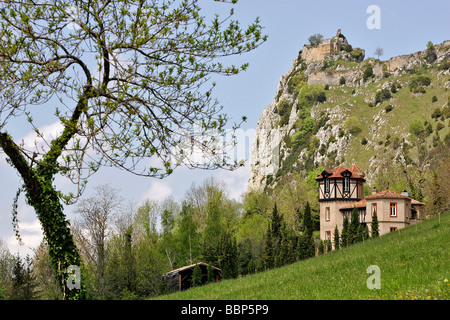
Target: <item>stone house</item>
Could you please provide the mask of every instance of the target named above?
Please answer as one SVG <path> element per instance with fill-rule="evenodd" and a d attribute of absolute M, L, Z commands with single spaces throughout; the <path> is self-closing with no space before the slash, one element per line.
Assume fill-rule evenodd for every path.
<path fill-rule="evenodd" d="M 357 207 L 360 217 L 360 223 L 368 225 L 370 231 L 371 229 L 372 217 L 376 212 L 379 223 L 379 231 L 381 235 L 397 230 L 418 222 L 423 218 L 423 209 L 424 203 L 412 199 L 410 194 L 404 191 L 400 194 L 389 190 L 379 192 L 374 189 L 371 195 L 364 196 L 364 189 L 365 175 L 354 163 L 350 168 L 339 166 L 331 170 L 325 170 L 319 174 L 316 178 L 319 184 L 320 226 L 320 238 L 323 240 L 329 240 L 333 241 L 335 227 L 337 226 L 340 233 L 342 232 L 344 218 L 350 219 L 353 208 Z"/>

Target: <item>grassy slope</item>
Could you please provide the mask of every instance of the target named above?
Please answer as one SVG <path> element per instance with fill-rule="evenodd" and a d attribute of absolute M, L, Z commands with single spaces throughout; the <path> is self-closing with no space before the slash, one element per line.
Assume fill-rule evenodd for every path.
<path fill-rule="evenodd" d="M 233 280 L 224 280 L 216 284 L 212 284 L 169 295 L 159 297 L 159 299 L 265 299 L 273 300 L 278 299 L 290 300 L 295 299 L 449 299 L 450 285 L 450 261 L 448 244 L 450 237 L 450 213 L 441 216 L 440 225 L 438 218 L 433 218 L 421 223 L 384 236 L 361 243 L 321 256 L 269 271 Z M 381 272 L 381 290 L 369 290 L 365 284 L 369 276 L 366 271 L 370 265 L 379 265 Z"/>
<path fill-rule="evenodd" d="M 406 74 L 396 77 L 385 78 L 375 82 L 368 81 L 368 85 L 359 87 L 355 95 L 351 94 L 352 88 L 345 86 L 336 86 L 327 92 L 327 102 L 319 105 L 317 110 L 325 110 L 339 104 L 346 116 L 355 116 L 360 120 L 362 132 L 352 139 L 346 149 L 344 165 L 350 165 L 355 162 L 363 170 L 367 170 L 369 159 L 378 153 L 388 153 L 393 155 L 392 144 L 388 147 L 378 144 L 379 140 L 385 142 L 389 133 L 391 142 L 397 137 L 401 138 L 408 133 L 410 123 L 416 119 L 423 121 L 427 120 L 432 123 L 434 132 L 426 140 L 431 144 L 432 137 L 435 133 L 437 121 L 431 118 L 431 114 L 436 107 L 442 108 L 447 102 L 450 94 L 448 89 L 443 88 L 443 84 L 450 79 L 448 76 L 443 75 L 437 76 L 439 71 L 424 68 L 414 74 Z M 395 80 L 404 86 L 388 100 L 371 108 L 364 100 L 369 97 L 374 96 L 377 90 L 381 89 L 383 84 Z M 426 88 L 426 94 L 414 95 L 409 88 L 409 84 L 413 78 L 419 75 L 431 77 L 432 84 Z M 447 120 L 443 122 L 445 126 L 439 133 L 441 140 L 450 131 Z M 375 131 L 376 139 L 369 131 L 369 127 L 375 124 L 379 128 Z M 373 118 L 376 114 L 381 114 L 381 123 L 374 123 Z M 393 105 L 394 109 L 387 114 L 383 111 L 387 105 Z M 372 142 L 365 146 L 360 143 L 364 137 Z M 432 102 L 433 95 L 437 97 L 437 102 Z"/>

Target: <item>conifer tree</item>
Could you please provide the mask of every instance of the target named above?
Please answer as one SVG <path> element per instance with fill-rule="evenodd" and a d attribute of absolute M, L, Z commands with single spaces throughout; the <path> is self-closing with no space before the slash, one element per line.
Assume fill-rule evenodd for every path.
<path fill-rule="evenodd" d="M 363 230 L 363 240 L 368 240 L 369 238 L 369 234 L 370 236 L 369 231 L 368 226 L 369 225 L 365 224 Z"/>
<path fill-rule="evenodd" d="M 339 231 L 337 225 L 335 226 L 334 235 L 334 246 L 335 250 L 339 249 L 340 239 L 339 235 Z"/>
<path fill-rule="evenodd" d="M 274 256 L 273 245 L 272 234 L 271 225 L 269 224 L 265 240 L 263 257 L 263 261 L 264 267 L 266 270 L 270 269 L 274 267 Z"/>
<path fill-rule="evenodd" d="M 311 211 L 310 206 L 308 201 L 305 207 L 303 218 L 303 222 L 304 226 L 303 227 L 304 231 L 303 234 L 305 238 L 304 240 L 305 250 L 305 257 L 307 258 L 315 256 L 315 245 L 313 237 L 313 224 L 311 216 Z"/>
<path fill-rule="evenodd" d="M 344 217 L 343 223 L 343 227 L 341 235 L 341 247 L 347 247 L 349 243 L 349 225 L 348 218 L 346 217 Z"/>
<path fill-rule="evenodd" d="M 298 238 L 297 247 L 297 260 L 303 260 L 307 258 L 306 253 L 307 252 L 306 247 L 306 238 L 305 234 L 301 234 Z"/>
<path fill-rule="evenodd" d="M 359 242 L 363 241 L 363 234 L 364 228 L 362 224 L 359 224 L 357 230 L 356 238 L 354 243 Z"/>
<path fill-rule="evenodd" d="M 360 225 L 358 208 L 354 207 L 352 211 L 351 218 L 351 220 L 349 228 L 349 244 L 352 244 L 357 242 L 358 236 L 358 229 Z"/>
<path fill-rule="evenodd" d="M 377 214 L 378 213 L 374 212 L 372 217 L 371 232 L 371 237 L 378 237 L 379 235 L 379 226 L 378 221 Z"/>
<path fill-rule="evenodd" d="M 274 207 L 272 213 L 272 220 L 271 224 L 272 230 L 272 236 L 274 240 L 280 240 L 281 236 L 282 218 L 279 214 L 277 209 L 277 205 L 275 202 Z"/>
<path fill-rule="evenodd" d="M 305 208 L 303 217 L 304 225 L 304 230 L 308 232 L 312 235 L 313 231 L 313 222 L 311 216 L 311 210 L 309 202 L 307 202 Z"/>
<path fill-rule="evenodd" d="M 319 255 L 323 255 L 324 253 L 324 241 L 322 240 L 319 241 L 318 249 L 318 253 Z"/>
<path fill-rule="evenodd" d="M 330 253 L 332 250 L 332 243 L 330 239 L 329 239 L 327 240 L 326 241 L 326 253 Z"/>

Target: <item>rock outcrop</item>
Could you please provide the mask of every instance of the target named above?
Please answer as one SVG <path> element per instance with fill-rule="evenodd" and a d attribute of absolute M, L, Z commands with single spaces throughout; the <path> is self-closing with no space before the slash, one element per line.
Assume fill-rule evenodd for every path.
<path fill-rule="evenodd" d="M 382 61 L 372 58 L 364 60 L 365 53 L 364 49 L 352 47 L 339 29 L 333 38 L 323 40 L 316 46 L 304 45 L 298 56 L 293 61 L 292 68 L 280 78 L 276 94 L 271 103 L 263 111 L 258 121 L 251 153 L 251 173 L 248 183 L 248 190 L 263 190 L 269 185 L 273 186 L 286 160 L 293 152 L 292 142 L 305 130 L 306 123 L 312 117 L 314 124 L 314 129 L 307 143 L 303 141 L 304 146 L 295 154 L 296 158 L 292 167 L 302 167 L 307 160 L 315 166 L 326 163 L 330 158 L 339 164 L 346 156 L 350 162 L 352 157 L 346 154 L 347 149 L 358 134 L 357 130 L 352 131 L 351 124 L 348 120 L 352 115 L 352 108 L 358 107 L 357 96 L 363 96 L 364 107 L 380 105 L 377 93 L 383 90 L 391 90 L 393 85 L 401 88 L 407 86 L 397 76 L 414 73 L 416 69 L 431 64 L 438 65 L 450 59 L 450 40 L 422 51 L 392 58 L 386 61 Z M 324 88 L 341 88 L 346 97 L 327 97 L 327 108 L 320 107 L 320 101 L 308 109 L 309 115 L 299 114 L 299 92 L 295 90 L 296 81 L 304 81 L 309 86 Z M 388 112 L 382 109 L 370 120 L 378 123 L 378 127 L 368 124 L 368 144 L 376 150 L 380 149 L 374 139 L 379 139 L 380 124 L 386 125 L 390 123 Z M 375 89 L 369 92 L 367 88 L 370 83 L 376 83 Z M 365 168 L 375 163 L 373 156 Z M 448 74 L 450 70 L 444 68 L 442 72 Z M 402 134 L 403 140 L 409 134 Z M 289 106 L 284 109 L 283 104 Z M 397 108 L 395 104 L 391 108 Z"/>

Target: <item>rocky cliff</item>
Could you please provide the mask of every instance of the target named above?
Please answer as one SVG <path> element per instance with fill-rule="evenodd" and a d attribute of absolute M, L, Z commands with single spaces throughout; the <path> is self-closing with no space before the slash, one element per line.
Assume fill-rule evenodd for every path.
<path fill-rule="evenodd" d="M 251 174 L 248 184 L 248 190 L 263 190 L 276 184 L 279 177 L 296 170 L 310 170 L 319 166 L 348 165 L 356 161 L 359 167 L 367 173 L 376 171 L 384 154 L 389 154 L 392 159 L 398 158 L 401 146 L 408 143 L 410 134 L 408 128 L 413 120 L 429 121 L 435 134 L 427 138 L 430 143 L 449 134 L 446 113 L 450 105 L 448 89 L 450 85 L 449 67 L 450 51 L 450 41 L 435 45 L 428 43 L 427 49 L 411 54 L 395 57 L 385 61 L 371 58 L 364 60 L 365 53 L 364 49 L 352 47 L 339 29 L 334 37 L 323 40 L 315 46 L 305 45 L 293 62 L 292 68 L 280 79 L 276 94 L 271 104 L 264 109 L 258 122 L 251 154 Z M 437 120 L 432 114 L 438 107 L 445 113 Z"/>

